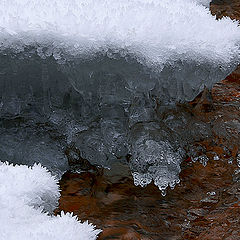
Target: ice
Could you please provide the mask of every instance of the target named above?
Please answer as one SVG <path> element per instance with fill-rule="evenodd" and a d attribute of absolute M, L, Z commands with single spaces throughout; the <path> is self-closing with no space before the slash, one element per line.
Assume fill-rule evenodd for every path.
<path fill-rule="evenodd" d="M 39 62 L 35 54 L 45 60 L 52 58 L 61 65 L 57 67 L 65 74 L 72 87 L 85 98 L 100 97 L 103 102 L 112 102 L 120 99 L 127 102 L 132 101 L 131 96 L 143 92 L 147 93 L 150 91 L 164 102 L 192 100 L 205 86 L 211 88 L 215 82 L 225 78 L 235 67 L 239 59 L 239 39 L 240 33 L 238 23 L 226 18 L 217 21 L 202 4 L 206 5 L 210 1 L 196 0 L 178 0 L 174 1 L 166 0 L 138 0 L 126 1 L 105 0 L 69 1 L 65 0 L 55 1 L 25 1 L 15 0 L 11 2 L 0 0 L 0 38 L 1 42 L 0 51 L 4 56 L 9 54 L 9 49 L 14 52 L 10 66 L 13 72 L 18 71 L 16 59 L 34 59 Z M 10 114 L 21 112 L 21 99 L 13 91 L 12 95 L 4 96 L 3 109 Z M 43 102 L 45 111 L 49 110 L 49 96 L 52 92 L 47 91 L 50 80 L 44 77 L 47 72 L 48 61 L 42 61 L 42 86 L 45 93 Z M 5 74 L 5 69 L 2 65 L 1 74 Z M 64 81 L 57 83 L 62 85 Z"/>
<path fill-rule="evenodd" d="M 192 0 L 198 4 L 202 4 L 204 6 L 209 7 L 211 0 Z"/>
<path fill-rule="evenodd" d="M 95 240 L 100 231 L 95 229 L 95 227 L 87 222 L 82 223 L 72 214 L 68 213 L 55 216 L 51 216 L 52 212 L 56 207 L 58 203 L 58 199 L 60 195 L 59 191 L 59 187 L 55 178 L 44 168 L 39 165 L 35 165 L 30 168 L 23 165 L 10 165 L 7 163 L 0 162 L 0 223 L 1 225 L 0 240 L 15 240 L 19 239 L 30 240 L 40 240 L 44 239 L 49 240 L 59 239 L 74 240 Z"/>
<path fill-rule="evenodd" d="M 64 151 L 63 144 L 57 140 L 52 138 L 49 134 L 49 132 L 28 128 L 18 126 L 18 129 L 17 127 L 5 129 L 0 127 L 0 157 L 1 161 L 8 161 L 12 163 L 19 164 L 26 164 L 32 167 L 36 163 L 40 163 L 47 168 L 59 179 L 62 175 L 68 168 L 68 164 L 66 156 L 64 155 Z"/>
<path fill-rule="evenodd" d="M 210 1 L 178 0 L 174 1 L 166 0 L 138 0 L 126 1 L 105 0 L 69 1 L 65 0 L 57 1 L 39 1 L 15 0 L 10 2 L 1 0 L 0 17 L 1 37 L 2 43 L 1 50 L 11 47 L 18 51 L 23 51 L 26 46 L 36 46 L 39 56 L 45 58 L 52 55 L 57 59 L 61 59 L 63 52 L 73 55 L 90 58 L 100 52 L 114 59 L 118 54 L 122 56 L 135 56 L 139 62 L 160 70 L 167 64 L 171 67 L 177 61 L 186 62 L 191 61 L 198 64 L 208 63 L 215 66 L 215 71 L 220 67 L 227 69 L 232 62 L 238 57 L 239 50 L 237 45 L 240 33 L 237 27 L 237 22 L 233 22 L 229 19 L 224 19 L 217 21 L 210 14 L 209 10 L 197 3 L 205 3 Z"/>
<path fill-rule="evenodd" d="M 132 158 L 130 164 L 133 173 L 134 181 L 136 185 L 146 186 L 148 184 L 153 180 L 155 185 L 159 187 L 163 194 L 169 185 L 172 189 L 180 181 L 178 175 L 180 172 L 180 165 L 185 152 L 181 147 L 181 143 L 177 139 L 177 135 L 173 132 L 170 131 L 163 125 L 156 122 L 155 123 L 151 122 L 152 123 L 138 124 L 132 130 L 131 139 L 132 144 L 131 149 Z"/>
<path fill-rule="evenodd" d="M 144 186 L 152 181 L 165 193 L 167 186 L 173 187 L 179 180 L 180 164 L 185 154 L 185 146 L 194 141 L 210 137 L 213 133 L 208 125 L 177 109 L 175 102 L 185 102 L 193 99 L 205 88 L 211 88 L 213 84 L 225 78 L 239 63 L 239 47 L 240 31 L 237 22 L 227 18 L 216 20 L 207 7 L 210 1 L 202 0 L 97 0 L 70 0 L 48 0 L 42 1 L 16 0 L 10 1 L 0 0 L 0 156 L 3 160 L 32 166 L 34 162 L 39 162 L 58 177 L 69 168 L 64 152 L 69 146 L 78 150 L 81 158 L 85 159 L 96 165 L 110 167 L 111 163 L 128 157 L 135 183 Z M 229 127 L 237 126 L 238 122 L 229 122 Z"/>

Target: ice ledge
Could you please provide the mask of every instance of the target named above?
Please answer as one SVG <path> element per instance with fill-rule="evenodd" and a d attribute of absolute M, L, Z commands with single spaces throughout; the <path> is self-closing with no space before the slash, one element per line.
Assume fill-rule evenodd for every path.
<path fill-rule="evenodd" d="M 18 0 L 10 1 L 0 0 L 0 51 L 11 46 L 17 50 L 24 49 L 25 46 L 40 45 L 49 48 L 57 60 L 61 55 L 62 51 L 75 55 L 91 55 L 109 49 L 113 49 L 119 52 L 126 51 L 149 65 L 160 67 L 177 60 L 201 61 L 206 59 L 211 62 L 230 64 L 234 58 L 238 58 L 240 33 L 238 23 L 226 18 L 216 21 L 207 8 L 201 5 L 208 5 L 210 0 L 144 0 L 124 0 L 120 1 L 108 0 L 102 0 L 96 1 L 92 0 L 80 1 L 55 0 L 37 1 Z"/>

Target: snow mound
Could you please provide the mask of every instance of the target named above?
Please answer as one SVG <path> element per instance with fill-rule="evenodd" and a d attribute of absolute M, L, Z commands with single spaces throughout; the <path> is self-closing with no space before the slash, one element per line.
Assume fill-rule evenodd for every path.
<path fill-rule="evenodd" d="M 110 49 L 113 50 L 107 54 L 114 56 L 116 52 L 123 56 L 127 53 L 133 54 L 142 62 L 161 69 L 164 64 L 187 59 L 199 62 L 208 61 L 228 65 L 239 53 L 237 45 L 240 34 L 236 22 L 226 18 L 215 22 L 215 18 L 204 5 L 209 5 L 209 0 L 133 0 L 129 1 L 101 0 L 72 1 L 66 0 L 48 0 L 44 1 L 14 0 L 10 1 L 0 0 L 0 30 L 1 50 L 11 47 L 18 51 L 22 51 L 27 46 L 38 45 L 38 53 L 42 56 L 53 56 L 57 59 L 61 58 L 62 50 L 72 55 L 85 55 L 90 56 L 98 52 L 106 52 Z"/>
<path fill-rule="evenodd" d="M 1 224 L 0 240 L 57 240 L 61 239 L 68 240 L 95 240 L 100 230 L 96 230 L 95 227 L 87 222 L 81 223 L 78 221 L 77 217 L 72 214 L 68 213 L 55 216 L 50 215 L 57 205 L 57 202 L 60 195 L 56 179 L 51 176 L 50 172 L 39 164 L 35 164 L 33 167 L 29 167 L 22 165 L 10 165 L 7 163 L 0 162 L 0 226 Z"/>

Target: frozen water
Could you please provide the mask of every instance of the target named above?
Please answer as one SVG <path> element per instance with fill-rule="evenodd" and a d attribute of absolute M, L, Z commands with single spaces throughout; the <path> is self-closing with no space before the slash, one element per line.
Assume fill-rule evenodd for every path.
<path fill-rule="evenodd" d="M 123 86 L 132 92 L 153 90 L 154 86 L 156 94 L 164 99 L 169 98 L 175 100 L 187 100 L 192 99 L 203 89 L 204 85 L 211 87 L 213 83 L 225 77 L 236 65 L 239 55 L 239 31 L 237 23 L 225 18 L 217 22 L 207 9 L 200 4 L 207 1 L 179 0 L 174 1 L 166 0 L 150 0 L 146 1 L 140 0 L 124 1 L 107 0 L 69 1 L 65 0 L 57 1 L 26 1 L 15 0 L 10 2 L 1 0 L 0 17 L 0 28 L 1 51 L 11 48 L 18 52 L 24 52 L 27 46 L 32 46 L 34 51 L 42 58 L 52 56 L 61 63 L 69 63 L 64 68 L 72 85 L 80 92 L 84 92 L 93 82 L 96 88 L 95 79 L 100 71 L 110 74 L 119 75 L 124 79 Z M 16 103 L 17 99 L 12 98 L 7 109 L 11 110 L 12 101 Z M 80 61 L 69 62 L 74 57 Z M 149 73 L 149 69 L 158 74 Z M 15 103 L 14 111 L 18 111 Z M 95 65 L 91 60 L 95 59 Z M 142 65 L 147 66 L 145 70 Z M 100 55 L 100 59 L 96 57 Z"/>
<path fill-rule="evenodd" d="M 50 215 L 57 205 L 60 194 L 56 179 L 44 168 L 39 165 L 35 165 L 30 168 L 26 166 L 15 166 L 0 162 L 0 226 L 1 224 L 0 240 L 15 240 L 19 239 L 30 240 L 40 240 L 44 239 L 49 240 L 61 239 L 72 240 L 95 240 L 100 231 L 96 230 L 94 226 L 86 222 L 80 223 L 76 217 L 69 213 L 54 216 Z"/>
<path fill-rule="evenodd" d="M 61 148 L 61 147 L 57 146 L 56 142 L 52 141 L 46 137 L 39 137 L 37 138 L 33 136 L 25 137 L 28 138 L 23 140 L 21 139 L 17 139 L 18 135 L 14 132 L 11 136 L 8 131 L 8 134 L 1 133 L 0 141 L 1 143 L 1 160 L 10 161 L 13 163 L 24 163 L 32 166 L 36 162 L 40 162 L 44 165 L 49 167 L 56 175 L 60 177 L 64 171 L 68 170 L 68 165 L 65 157 Z"/>
<path fill-rule="evenodd" d="M 202 57 L 219 62 L 224 62 L 235 53 L 231 50 L 236 50 L 236 38 L 239 34 L 237 28 L 237 23 L 233 24 L 230 20 L 226 19 L 219 21 L 215 21 L 213 16 L 210 15 L 208 10 L 195 3 L 206 3 L 210 1 L 196 0 L 178 0 L 174 1 L 166 0 L 138 0 L 126 1 L 105 0 L 95 1 L 91 0 L 83 1 L 69 1 L 65 0 L 55 1 L 46 0 L 42 1 L 15 0 L 10 2 L 1 0 L 1 21 L 2 32 L 1 37 L 5 40 L 2 48 L 9 46 L 16 47 L 18 51 L 26 45 L 36 44 L 36 42 L 44 44 L 43 46 L 38 48 L 39 55 L 46 56 L 53 54 L 56 59 L 61 58 L 61 54 L 58 50 L 62 48 L 68 48 L 70 54 L 87 53 L 106 49 L 112 47 L 113 51 L 109 52 L 108 56 L 113 55 L 120 49 L 126 49 L 132 54 L 137 54 L 146 58 L 148 62 L 162 63 L 188 57 L 197 60 Z M 52 49 L 44 48 L 53 45 Z M 28 35 L 24 39 L 24 34 Z M 51 38 L 52 42 L 48 42 Z"/>
<path fill-rule="evenodd" d="M 204 6 L 209 7 L 211 0 L 193 0 L 193 2 L 196 2 L 198 4 L 202 4 Z"/>
<path fill-rule="evenodd" d="M 184 155 L 183 146 L 183 139 L 181 143 L 177 138 L 180 136 L 174 132 L 168 129 L 162 124 L 152 122 L 150 123 L 140 124 L 136 124 L 132 130 L 131 128 L 131 150 L 132 158 L 130 164 L 133 173 L 134 181 L 136 185 L 146 186 L 148 184 L 153 180 L 154 182 L 159 188 L 163 193 L 169 185 L 172 189 L 179 181 L 180 165 L 182 161 Z"/>
<path fill-rule="evenodd" d="M 44 168 L 39 165 L 35 164 L 31 169 L 25 165 L 20 166 L 18 165 L 14 166 L 7 163 L 0 162 L 1 192 L 1 203 L 9 206 L 5 207 L 13 207 L 19 203 L 23 203 L 32 207 L 37 208 L 41 206 L 46 211 L 51 212 L 57 207 L 58 201 L 59 196 L 60 198 L 59 188 L 56 179 Z"/>
<path fill-rule="evenodd" d="M 22 126 L 18 125 L 13 127 L 6 127 L 6 124 L 3 124 L 4 127 L 0 128 L 0 157 L 1 161 L 8 161 L 15 164 L 26 164 L 32 167 L 34 163 L 40 163 L 46 167 L 59 179 L 68 168 L 68 164 L 66 156 L 64 154 L 64 145 L 58 139 L 54 139 L 48 131 L 39 130 L 40 126 L 36 129 L 30 127 L 26 128 L 26 125 Z"/>
<path fill-rule="evenodd" d="M 214 83 L 223 79 L 235 68 L 239 61 L 239 47 L 240 31 L 237 23 L 227 18 L 216 21 L 207 8 L 209 1 L 201 0 L 121 0 L 87 0 L 83 1 L 51 0 L 40 1 L 18 0 L 9 1 L 0 0 L 0 156 L 1 160 L 32 165 L 36 161 L 48 167 L 56 176 L 60 176 L 69 167 L 64 152 L 67 146 L 73 146 L 79 150 L 81 158 L 87 159 L 93 164 L 108 167 L 112 162 L 123 158 L 130 154 L 130 164 L 136 184 L 145 185 L 153 180 L 164 193 L 167 186 L 173 187 L 179 180 L 180 164 L 185 153 L 184 146 L 192 140 L 210 137 L 212 133 L 207 125 L 199 121 L 192 121 L 190 115 L 181 113 L 166 114 L 166 109 L 174 109 L 174 103 L 192 100 L 204 87 L 211 88 Z"/>

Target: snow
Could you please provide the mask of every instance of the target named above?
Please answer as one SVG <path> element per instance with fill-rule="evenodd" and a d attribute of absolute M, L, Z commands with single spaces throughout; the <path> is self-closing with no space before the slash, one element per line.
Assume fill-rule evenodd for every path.
<path fill-rule="evenodd" d="M 198 4 L 202 4 L 204 6 L 209 7 L 211 0 L 192 0 L 192 1 L 197 3 Z"/>
<path fill-rule="evenodd" d="M 18 50 L 27 45 L 36 44 L 46 46 L 51 46 L 51 50 L 45 54 L 53 54 L 56 59 L 60 58 L 59 48 L 64 50 L 73 55 L 80 54 L 90 55 L 100 51 L 106 52 L 110 48 L 118 52 L 126 51 L 136 56 L 148 65 L 162 67 L 165 63 L 180 59 L 186 59 L 201 61 L 206 60 L 228 64 L 239 55 L 239 45 L 240 33 L 238 23 L 226 18 L 217 22 L 208 9 L 201 4 L 209 5 L 209 1 L 205 0 L 130 0 L 123 0 L 119 1 L 111 0 L 70 0 L 47 0 L 43 1 L 35 0 L 0 0 L 0 39 L 2 43 L 1 49 L 11 46 Z M 39 47 L 39 55 L 43 54 Z"/>
<path fill-rule="evenodd" d="M 0 224 L 1 228 L 0 235 L 0 240 L 57 240 L 61 239 L 68 240 L 93 240 L 97 238 L 97 234 L 101 231 L 95 229 L 95 227 L 87 222 L 82 223 L 78 221 L 77 217 L 69 213 L 53 216 L 51 214 L 54 209 L 57 205 L 57 202 L 60 195 L 56 179 L 44 168 L 40 164 L 36 164 L 32 167 L 28 167 L 23 165 L 16 165 L 14 166 L 7 163 L 0 162 Z"/>

